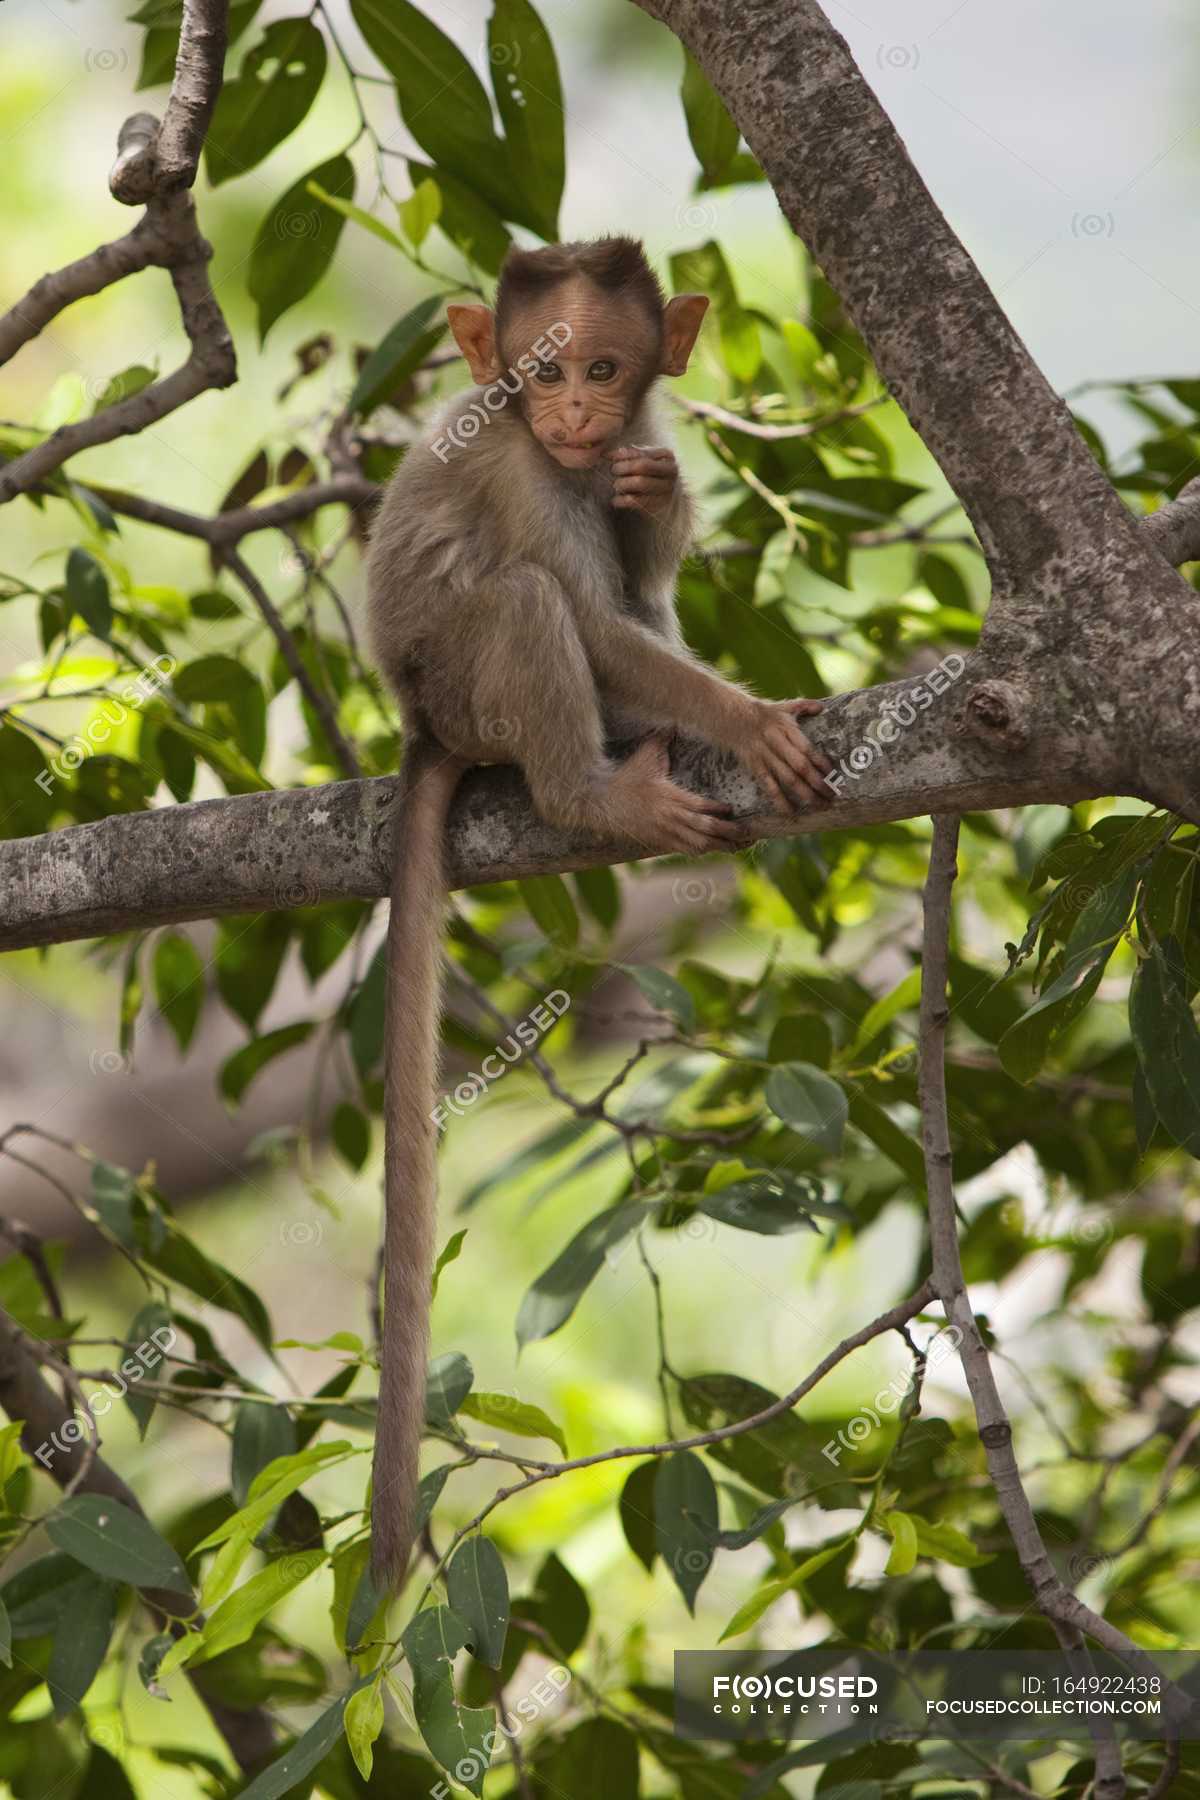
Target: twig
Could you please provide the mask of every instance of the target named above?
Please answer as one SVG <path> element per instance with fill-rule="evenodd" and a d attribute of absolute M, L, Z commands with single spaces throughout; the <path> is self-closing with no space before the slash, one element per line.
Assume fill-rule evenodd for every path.
<path fill-rule="evenodd" d="M 917 1292 L 842 1340 L 794 1389 L 758 1412 L 726 1426 L 674 1440 L 618 1447 L 543 1467 L 520 1482 L 498 1490 L 476 1516 L 460 1529 L 438 1562 L 417 1607 L 422 1606 L 435 1581 L 460 1542 L 477 1530 L 490 1513 L 506 1500 L 542 1482 L 604 1463 L 638 1457 L 662 1457 L 681 1451 L 703 1448 L 756 1430 L 789 1411 L 816 1386 L 835 1366 L 854 1350 L 917 1316 L 934 1296 L 933 1281 L 926 1281 Z"/>
<path fill-rule="evenodd" d="M 237 551 L 229 551 L 225 558 L 227 566 L 247 590 L 275 639 L 287 667 L 316 714 L 344 774 L 353 780 L 362 774 L 354 749 L 341 730 L 329 698 L 321 692 L 304 663 L 295 641 L 262 584 Z"/>
<path fill-rule="evenodd" d="M 820 419 L 795 424 L 773 424 L 740 415 L 715 404 L 676 395 L 671 397 L 681 410 L 693 417 L 705 419 L 755 438 L 767 441 L 799 439 L 813 436 L 842 422 L 862 416 L 886 402 L 889 397 L 885 392 L 865 402 L 847 407 Z"/>
<path fill-rule="evenodd" d="M 1083 1632 L 1127 1665 L 1161 1682 L 1168 1695 L 1168 1707 L 1191 1708 L 1187 1699 L 1128 1637 L 1085 1605 L 1059 1578 L 1048 1556 L 1012 1447 L 1012 1427 L 1000 1397 L 988 1353 L 967 1294 L 959 1249 L 945 1081 L 944 1048 L 949 1012 L 947 996 L 951 896 L 957 869 L 958 818 L 942 814 L 935 819 L 929 870 L 924 896 L 924 937 L 919 1045 L 920 1101 L 932 1252 L 932 1281 L 949 1323 L 957 1331 L 959 1352 L 996 1496 L 1035 1602 L 1053 1626 L 1066 1654 L 1076 1658 L 1083 1649 Z M 1118 1743 L 1097 1733 L 1095 1800 L 1119 1800 L 1126 1790 Z"/>

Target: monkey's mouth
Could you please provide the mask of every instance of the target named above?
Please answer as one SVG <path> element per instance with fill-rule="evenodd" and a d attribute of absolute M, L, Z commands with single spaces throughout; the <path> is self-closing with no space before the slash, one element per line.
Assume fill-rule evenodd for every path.
<path fill-rule="evenodd" d="M 543 444 L 549 454 L 557 460 L 570 466 L 589 466 L 602 458 L 607 438 L 587 440 L 583 439 L 559 441 L 543 440 Z"/>

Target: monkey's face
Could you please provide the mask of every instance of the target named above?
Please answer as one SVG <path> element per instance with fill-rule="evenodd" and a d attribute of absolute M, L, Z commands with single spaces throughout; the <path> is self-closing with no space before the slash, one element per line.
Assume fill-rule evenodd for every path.
<path fill-rule="evenodd" d="M 523 381 L 519 402 L 534 437 L 560 466 L 570 469 L 592 469 L 615 446 L 659 367 L 661 325 L 633 300 L 604 294 L 584 282 L 571 282 L 541 297 L 512 320 L 503 349 Z"/>

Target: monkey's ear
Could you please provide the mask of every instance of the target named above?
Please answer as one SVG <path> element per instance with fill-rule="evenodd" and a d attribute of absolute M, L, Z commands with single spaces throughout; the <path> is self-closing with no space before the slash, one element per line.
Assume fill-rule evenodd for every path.
<path fill-rule="evenodd" d="M 662 372 L 668 375 L 681 375 L 685 373 L 703 319 L 709 305 L 707 296 L 700 294 L 682 294 L 669 299 L 664 310 L 664 330 Z"/>
<path fill-rule="evenodd" d="M 452 334 L 469 367 L 473 379 L 480 384 L 495 381 L 503 371 L 496 344 L 495 315 L 491 309 L 481 304 L 450 304 L 447 308 L 447 317 Z"/>

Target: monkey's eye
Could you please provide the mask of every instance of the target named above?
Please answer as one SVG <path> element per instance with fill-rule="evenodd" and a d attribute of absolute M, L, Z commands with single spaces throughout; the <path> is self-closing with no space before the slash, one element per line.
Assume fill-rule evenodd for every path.
<path fill-rule="evenodd" d="M 540 383 L 547 385 L 555 384 L 562 379 L 562 372 L 559 366 L 551 362 L 540 362 L 535 372 L 535 379 Z"/>
<path fill-rule="evenodd" d="M 588 371 L 588 379 L 603 383 L 612 380 L 617 372 L 617 365 L 612 360 L 600 359 L 591 364 Z"/>

